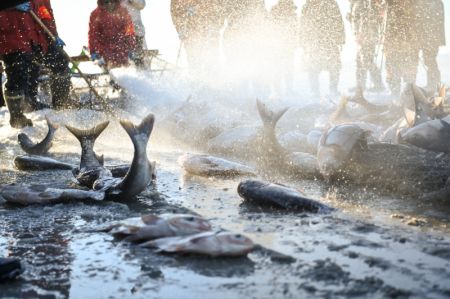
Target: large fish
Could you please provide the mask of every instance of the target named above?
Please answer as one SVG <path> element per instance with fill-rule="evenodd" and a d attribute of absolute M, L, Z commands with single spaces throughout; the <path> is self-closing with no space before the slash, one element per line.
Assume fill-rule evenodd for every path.
<path fill-rule="evenodd" d="M 56 131 L 59 126 L 51 121 L 46 115 L 45 117 L 47 122 L 48 128 L 48 132 L 45 138 L 40 142 L 36 144 L 32 142 L 32 140 L 24 133 L 20 133 L 18 136 L 18 140 L 19 144 L 23 151 L 29 154 L 34 155 L 43 155 L 47 154 L 52 145 L 54 137 Z"/>
<path fill-rule="evenodd" d="M 0 258 L 0 282 L 7 280 L 10 280 L 15 278 L 19 275 L 24 271 L 24 269 L 19 259 L 13 258 Z"/>
<path fill-rule="evenodd" d="M 104 200 L 104 193 L 93 191 L 87 191 L 75 189 L 60 189 L 42 185 L 18 184 L 9 184 L 7 185 L 0 185 L 0 195 L 8 202 L 24 205 L 41 204 L 52 204 L 75 200 L 91 199 L 92 200 Z"/>
<path fill-rule="evenodd" d="M 400 132 L 399 141 L 408 143 L 424 149 L 436 152 L 450 153 L 450 123 L 443 119 L 437 119 L 429 121 L 420 124 L 401 133 Z"/>
<path fill-rule="evenodd" d="M 354 150 L 363 149 L 367 147 L 367 140 L 368 132 L 353 124 L 345 124 L 336 126 L 328 130 L 321 138 L 319 145 L 317 156 L 318 165 L 321 173 L 324 177 L 329 177 L 340 171 L 348 160 L 351 158 L 351 155 Z"/>
<path fill-rule="evenodd" d="M 137 242 L 138 241 L 147 241 L 163 237 L 182 236 L 195 234 L 211 230 L 211 225 L 207 220 L 199 216 L 183 214 L 172 214 L 154 215 L 151 214 L 127 219 L 116 222 L 101 231 L 107 231 L 116 237 L 124 238 L 127 241 Z"/>
<path fill-rule="evenodd" d="M 254 170 L 247 166 L 242 164 L 230 161 L 220 158 L 212 156 L 207 155 L 193 154 L 183 154 L 178 160 L 179 164 L 183 167 L 185 171 L 191 174 L 202 176 L 220 176 L 224 177 L 247 176 L 254 176 L 255 174 Z"/>
<path fill-rule="evenodd" d="M 263 206 L 273 207 L 290 211 L 311 212 L 317 213 L 318 212 L 329 212 L 334 209 L 315 200 L 308 198 L 302 193 L 292 188 L 278 184 L 271 183 L 255 180 L 247 180 L 240 183 L 237 190 L 239 195 L 245 200 L 250 203 Z"/>
<path fill-rule="evenodd" d="M 123 179 L 117 179 L 105 177 L 99 178 L 93 186 L 95 190 L 101 190 L 106 192 L 106 197 L 113 200 L 128 199 L 137 195 L 143 191 L 151 182 L 155 172 L 155 167 L 154 163 L 149 163 L 147 155 L 147 147 L 150 136 L 153 129 L 155 119 L 153 114 L 150 114 L 142 120 L 142 122 L 137 126 L 129 121 L 125 120 L 120 121 L 120 123 L 127 133 L 132 141 L 134 146 L 134 155 L 132 163 L 129 170 Z"/>
<path fill-rule="evenodd" d="M 15 157 L 13 161 L 16 168 L 20 170 L 72 170 L 76 168 L 76 166 L 71 164 L 58 161 L 49 157 L 35 156 L 20 155 Z"/>
<path fill-rule="evenodd" d="M 152 248 L 156 248 L 161 252 L 188 254 L 196 254 L 205 255 L 213 257 L 226 256 L 234 257 L 246 255 L 254 249 L 254 243 L 248 238 L 242 235 L 229 232 L 205 232 L 200 234 L 184 237 L 175 237 L 163 238 L 143 243 L 140 246 Z"/>
<path fill-rule="evenodd" d="M 111 172 L 103 166 L 103 158 L 99 159 L 99 157 L 94 151 L 94 145 L 97 138 L 106 128 L 109 124 L 108 120 L 88 130 L 82 130 L 66 125 L 66 127 L 79 141 L 82 149 L 80 165 L 79 169 L 74 170 L 74 175 L 81 186 L 85 186 L 89 188 L 92 188 L 96 180 L 102 177 L 112 177 Z"/>

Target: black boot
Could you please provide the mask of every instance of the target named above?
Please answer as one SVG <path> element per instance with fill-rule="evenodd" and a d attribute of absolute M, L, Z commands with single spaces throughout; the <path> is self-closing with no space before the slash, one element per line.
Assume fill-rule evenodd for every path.
<path fill-rule="evenodd" d="M 11 127 L 16 128 L 22 128 L 26 126 L 32 126 L 33 124 L 31 120 L 25 117 L 23 113 L 22 106 L 23 101 L 24 102 L 25 98 L 23 94 L 13 94 L 6 91 L 4 97 L 5 95 L 5 100 L 9 110 L 10 114 L 10 123 Z"/>

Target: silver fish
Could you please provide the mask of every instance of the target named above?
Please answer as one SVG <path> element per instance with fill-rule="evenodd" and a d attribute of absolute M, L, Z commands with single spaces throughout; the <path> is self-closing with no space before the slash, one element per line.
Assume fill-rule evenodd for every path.
<path fill-rule="evenodd" d="M 248 238 L 242 235 L 229 232 L 206 232 L 186 237 L 175 237 L 163 238 L 141 244 L 144 247 L 156 248 L 161 252 L 191 254 L 199 254 L 213 257 L 226 256 L 236 257 L 239 256 L 245 256 L 254 249 L 254 243 Z"/>
<path fill-rule="evenodd" d="M 10 184 L 8 185 L 0 185 L 0 195 L 7 201 L 12 203 L 24 205 L 41 204 L 52 204 L 64 202 L 72 200 L 82 200 L 86 199 L 97 200 L 104 200 L 104 193 L 100 192 L 79 190 L 77 189 L 60 189 L 42 185 L 18 184 Z"/>
<path fill-rule="evenodd" d="M 424 149 L 436 152 L 450 153 L 450 123 L 442 119 L 437 119 L 422 123 L 401 133 L 399 137 L 400 141 L 408 143 Z"/>
<path fill-rule="evenodd" d="M 76 168 L 76 166 L 71 164 L 58 161 L 49 157 L 35 156 L 20 155 L 15 157 L 13 161 L 16 168 L 20 170 L 72 170 Z"/>
<path fill-rule="evenodd" d="M 47 122 L 48 128 L 48 132 L 45 138 L 41 142 L 34 144 L 30 138 L 24 133 L 20 133 L 18 136 L 18 140 L 19 144 L 23 151 L 29 154 L 34 155 L 44 155 L 48 152 L 52 145 L 53 140 L 55 133 L 59 126 L 51 121 L 46 115 L 45 117 Z"/>
<path fill-rule="evenodd" d="M 95 190 L 101 190 L 105 192 L 108 199 L 127 199 L 135 196 L 142 192 L 151 182 L 155 172 L 155 167 L 154 163 L 149 163 L 147 155 L 147 147 L 150 136 L 154 126 L 155 119 L 153 114 L 150 114 L 142 120 L 142 121 L 137 127 L 129 121 L 123 120 L 120 123 L 127 133 L 132 141 L 134 146 L 134 155 L 132 163 L 129 170 L 123 179 L 115 179 L 110 177 L 100 178 L 93 186 Z"/>
<path fill-rule="evenodd" d="M 313 212 L 315 213 L 320 212 L 328 212 L 334 210 L 331 208 L 315 200 L 309 198 L 299 191 L 279 184 L 270 183 L 257 180 L 248 180 L 241 182 L 238 186 L 238 194 L 245 200 L 250 203 L 262 206 L 267 206 L 290 211 Z"/>
<path fill-rule="evenodd" d="M 66 125 L 66 128 L 79 140 L 82 150 L 79 170 L 73 170 L 74 175 L 81 186 L 85 186 L 91 188 L 96 180 L 101 177 L 112 177 L 112 173 L 103 166 L 103 156 L 97 156 L 93 149 L 95 142 L 98 137 L 106 128 L 109 124 L 109 120 L 87 130 L 82 130 Z"/>
<path fill-rule="evenodd" d="M 336 126 L 328 130 L 321 138 L 319 145 L 317 156 L 318 163 L 321 174 L 327 177 L 331 176 L 342 169 L 342 168 L 349 159 L 354 149 L 363 149 L 367 147 L 367 140 L 368 132 L 360 128 L 359 126 L 351 124 L 345 124 Z"/>
<path fill-rule="evenodd" d="M 254 176 L 255 174 L 254 170 L 247 166 L 242 164 L 230 161 L 220 158 L 212 156 L 206 155 L 184 154 L 178 160 L 179 164 L 183 167 L 185 171 L 191 174 L 202 176 L 216 176 L 229 177 L 240 176 L 245 175 Z"/>
<path fill-rule="evenodd" d="M 138 241 L 147 241 L 163 237 L 180 236 L 190 235 L 211 230 L 211 225 L 207 220 L 199 216 L 184 214 L 172 214 L 154 215 L 151 214 L 127 219 L 116 222 L 101 231 L 108 231 L 114 236 L 123 238 L 127 241 L 137 242 Z"/>

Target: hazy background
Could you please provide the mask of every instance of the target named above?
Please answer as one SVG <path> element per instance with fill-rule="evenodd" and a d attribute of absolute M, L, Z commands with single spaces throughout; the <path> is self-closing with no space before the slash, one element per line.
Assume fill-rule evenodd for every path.
<path fill-rule="evenodd" d="M 79 54 L 83 45 L 87 45 L 89 16 L 96 6 L 97 0 L 53 0 L 52 3 L 60 36 L 67 44 L 66 50 L 72 55 Z M 170 0 L 147 0 L 147 5 L 142 13 L 143 21 L 147 31 L 146 36 L 148 47 L 151 49 L 159 49 L 166 60 L 174 61 L 179 47 L 179 41 L 176 32 L 173 27 L 170 15 Z M 348 22 L 345 22 L 347 29 L 347 45 L 343 55 L 353 55 L 354 45 Z M 450 4 L 448 0 L 445 0 L 447 43 L 450 43 Z M 344 18 L 348 11 L 349 5 L 347 0 L 338 0 Z M 297 0 L 297 13 L 300 14 L 302 6 L 306 0 Z M 269 8 L 277 2 L 277 0 L 266 0 L 266 6 Z M 450 52 L 450 47 L 441 48 L 441 51 Z"/>

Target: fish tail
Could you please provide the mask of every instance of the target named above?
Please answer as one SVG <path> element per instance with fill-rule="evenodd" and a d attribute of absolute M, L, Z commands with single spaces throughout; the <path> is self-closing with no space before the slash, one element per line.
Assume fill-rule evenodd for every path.
<path fill-rule="evenodd" d="M 50 131 L 54 132 L 55 131 L 59 128 L 59 124 L 56 123 L 51 120 L 48 116 L 47 114 L 45 117 L 45 119 L 46 119 L 49 130 Z"/>
<path fill-rule="evenodd" d="M 259 114 L 264 126 L 270 126 L 271 128 L 275 128 L 277 123 L 286 112 L 289 108 L 285 108 L 277 112 L 270 111 L 264 103 L 262 103 L 258 98 L 256 101 Z"/>
<path fill-rule="evenodd" d="M 65 127 L 81 142 L 79 143 L 83 143 L 85 139 L 91 140 L 95 141 L 98 137 L 106 128 L 109 124 L 109 120 L 98 125 L 93 128 L 85 130 L 78 129 L 67 125 Z"/>
<path fill-rule="evenodd" d="M 131 122 L 127 120 L 121 120 L 120 123 L 127 133 L 131 139 L 135 147 L 140 146 L 145 146 L 146 148 L 151 133 L 153 129 L 154 125 L 155 118 L 153 114 L 150 114 L 144 118 L 140 124 L 136 126 Z M 140 135 L 145 135 L 144 142 L 140 139 L 136 138 Z"/>

